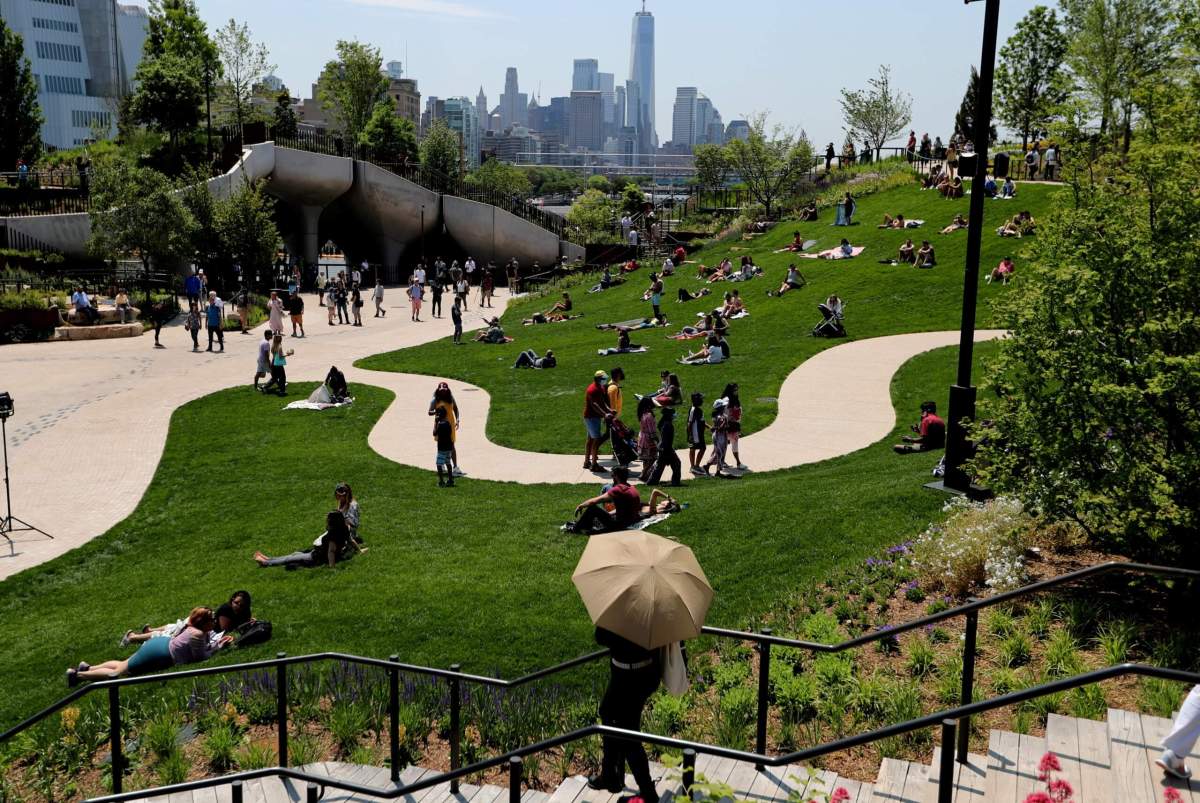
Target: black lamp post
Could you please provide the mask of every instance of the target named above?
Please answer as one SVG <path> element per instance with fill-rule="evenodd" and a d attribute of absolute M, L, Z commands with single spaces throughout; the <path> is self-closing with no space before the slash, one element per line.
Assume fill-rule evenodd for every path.
<path fill-rule="evenodd" d="M 943 488 L 964 493 L 970 489 L 970 479 L 961 467 L 968 457 L 967 432 L 962 422 L 975 416 L 976 389 L 972 384 L 972 368 L 976 310 L 985 196 L 982 190 L 988 168 L 988 135 L 992 118 L 993 84 L 1000 0 L 984 0 L 986 4 L 982 48 L 974 122 L 975 169 L 970 199 L 958 362 L 956 383 L 950 388 Z M 963 0 L 968 4 L 979 0 Z"/>

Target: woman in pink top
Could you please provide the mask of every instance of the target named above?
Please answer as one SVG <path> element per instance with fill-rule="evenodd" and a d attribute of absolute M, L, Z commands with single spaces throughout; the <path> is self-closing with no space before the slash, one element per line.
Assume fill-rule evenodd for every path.
<path fill-rule="evenodd" d="M 232 636 L 224 636 L 214 644 L 209 637 L 215 626 L 215 618 L 212 609 L 207 607 L 196 607 L 189 616 L 187 626 L 175 637 L 158 636 L 146 641 L 129 659 L 109 661 L 93 666 L 83 662 L 66 672 L 68 686 L 73 687 L 84 681 L 115 679 L 127 674 L 135 676 L 169 668 L 173 666 L 206 660 L 218 650 L 232 642 Z"/>

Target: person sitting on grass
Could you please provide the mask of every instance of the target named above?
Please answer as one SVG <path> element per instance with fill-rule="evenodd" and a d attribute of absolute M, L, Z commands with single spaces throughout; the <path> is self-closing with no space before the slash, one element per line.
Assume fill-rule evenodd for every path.
<path fill-rule="evenodd" d="M 686 288 L 680 287 L 678 293 L 677 303 L 682 303 L 698 299 L 711 293 L 711 288 L 703 287 L 694 292 L 688 291 Z"/>
<path fill-rule="evenodd" d="M 622 264 L 620 269 L 622 273 L 629 273 L 638 270 L 640 266 L 636 258 L 632 258 L 627 262 Z"/>
<path fill-rule="evenodd" d="M 350 541 L 350 536 L 344 514 L 338 510 L 333 510 L 326 514 L 326 530 L 315 540 L 310 548 L 294 552 L 284 556 L 272 558 L 260 551 L 255 551 L 254 560 L 262 567 L 284 566 L 285 568 L 314 567 L 324 564 L 333 567 L 343 554 Z"/>
<path fill-rule="evenodd" d="M 790 290 L 796 289 L 800 289 L 806 285 L 806 281 L 794 263 L 790 263 L 788 267 L 786 276 L 783 282 L 776 291 L 768 291 L 768 296 L 781 296 Z"/>
<path fill-rule="evenodd" d="M 942 229 L 940 233 L 944 235 L 952 233 L 958 230 L 968 228 L 968 221 L 960 214 L 957 214 L 949 225 Z"/>
<path fill-rule="evenodd" d="M 958 175 L 956 175 L 947 182 L 942 192 L 945 198 L 954 199 L 963 197 L 964 191 L 962 178 Z"/>
<path fill-rule="evenodd" d="M 837 251 L 841 258 L 852 258 L 854 255 L 852 246 L 846 238 L 843 238 L 837 249 Z"/>
<path fill-rule="evenodd" d="M 1015 269 L 1011 257 L 1005 256 L 1000 262 L 995 269 L 990 272 L 986 278 L 986 282 L 991 284 L 994 280 L 1002 284 L 1007 284 Z"/>
<path fill-rule="evenodd" d="M 629 332 L 631 331 L 621 327 L 618 331 L 618 338 L 616 348 L 609 350 L 609 353 L 626 353 L 643 348 L 640 344 L 632 344 Z"/>
<path fill-rule="evenodd" d="M 514 364 L 513 368 L 522 368 L 547 369 L 556 367 L 557 361 L 552 350 L 547 350 L 545 357 L 539 357 L 534 350 L 526 350 L 521 353 Z"/>
<path fill-rule="evenodd" d="M 1006 177 L 1004 184 L 1002 186 L 1000 193 L 1000 198 L 1014 198 L 1016 194 L 1016 187 L 1015 183 L 1011 177 Z"/>
<path fill-rule="evenodd" d="M 501 325 L 499 317 L 494 317 L 490 319 L 484 319 L 487 325 L 486 329 L 482 331 L 474 338 L 476 342 L 483 342 L 493 344 L 497 344 L 506 342 L 506 337 Z"/>
<path fill-rule="evenodd" d="M 912 239 L 908 238 L 899 248 L 898 253 L 898 263 L 905 263 L 912 264 L 915 260 L 914 245 Z"/>
<path fill-rule="evenodd" d="M 913 263 L 916 268 L 933 268 L 936 264 L 935 252 L 929 241 L 923 239 L 921 248 L 916 253 Z"/>
<path fill-rule="evenodd" d="M 642 504 L 638 490 L 629 483 L 629 470 L 622 466 L 615 466 L 611 469 L 612 483 L 601 494 L 581 502 L 575 510 L 576 518 L 563 525 L 563 531 L 589 535 L 624 530 L 636 524 L 642 519 L 650 516 L 681 510 L 679 502 L 665 492 L 658 489 L 653 490 L 648 503 Z"/>
<path fill-rule="evenodd" d="M 722 345 L 722 339 L 715 333 L 710 333 L 705 344 L 700 350 L 687 354 L 680 359 L 681 363 L 690 365 L 713 364 L 722 363 L 726 358 L 726 354 Z"/>
<path fill-rule="evenodd" d="M 697 278 L 706 278 L 712 281 L 717 279 L 713 277 L 725 278 L 723 277 L 732 271 L 732 264 L 730 259 L 726 256 L 716 267 L 710 267 L 703 264 L 698 264 L 697 269 Z"/>
<path fill-rule="evenodd" d="M 797 252 L 803 251 L 804 240 L 798 231 L 794 231 L 793 240 L 786 250 Z"/>
<path fill-rule="evenodd" d="M 214 632 L 222 633 L 236 629 L 254 620 L 251 610 L 251 597 L 248 591 L 240 590 L 233 593 L 228 601 L 217 608 L 215 615 Z M 121 647 L 146 642 L 153 638 L 163 636 L 170 638 L 176 636 L 186 628 L 189 619 L 184 618 L 172 623 L 155 628 L 146 625 L 139 631 L 127 630 L 121 641 Z"/>
<path fill-rule="evenodd" d="M 701 323 L 695 326 L 684 326 L 677 335 L 681 336 L 694 337 L 713 330 L 714 322 L 713 313 L 710 312 L 705 314 Z"/>
<path fill-rule="evenodd" d="M 754 263 L 752 257 L 747 255 L 742 258 L 741 264 L 739 270 L 733 273 L 728 277 L 730 282 L 748 281 L 752 279 L 756 276 L 762 274 L 762 269 Z"/>
<path fill-rule="evenodd" d="M 876 228 L 885 229 L 902 229 L 906 227 L 905 217 L 901 214 L 897 214 L 894 218 L 885 213 L 882 224 L 881 224 Z"/>
<path fill-rule="evenodd" d="M 999 191 L 998 186 L 993 176 L 988 175 L 985 180 L 983 187 L 983 191 L 985 196 L 990 199 L 995 198 Z"/>
<path fill-rule="evenodd" d="M 523 320 L 523 324 L 527 325 L 561 321 L 566 319 L 574 306 L 568 292 L 562 292 L 562 299 L 558 301 L 549 309 L 543 312 L 536 312 L 531 318 Z"/>
<path fill-rule="evenodd" d="M 810 221 L 816 221 L 818 218 L 818 212 L 817 205 L 815 200 L 811 200 L 808 205 L 807 205 L 801 209 L 798 216 L 798 220 L 805 222 Z M 791 250 L 799 250 L 794 248 Z"/>
<path fill-rule="evenodd" d="M 739 294 L 738 289 L 725 293 L 724 302 L 720 313 L 723 317 L 728 318 L 745 311 L 745 305 Z"/>
<path fill-rule="evenodd" d="M 936 413 L 936 403 L 932 401 L 926 401 L 921 404 L 921 417 L 919 423 L 911 427 L 916 436 L 903 436 L 902 443 L 893 445 L 893 450 L 897 453 L 902 454 L 929 451 L 945 447 L 946 429 L 945 423 Z"/>
<path fill-rule="evenodd" d="M 94 666 L 84 662 L 66 672 L 67 687 L 77 687 L 81 681 L 112 680 L 127 675 L 138 676 L 184 664 L 203 661 L 233 641 L 233 636 L 225 636 L 214 644 L 210 640 L 209 635 L 216 624 L 212 608 L 198 607 L 193 609 L 188 618 L 186 627 L 174 637 L 160 636 L 150 638 L 128 659 L 107 661 Z"/>

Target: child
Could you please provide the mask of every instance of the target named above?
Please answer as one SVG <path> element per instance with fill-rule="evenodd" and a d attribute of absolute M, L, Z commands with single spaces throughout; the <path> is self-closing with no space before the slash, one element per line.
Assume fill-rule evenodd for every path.
<path fill-rule="evenodd" d="M 438 487 L 451 487 L 455 486 L 452 468 L 452 454 L 454 445 L 452 429 L 446 415 L 446 407 L 438 406 L 435 412 L 435 424 L 432 435 L 436 439 L 437 445 L 436 466 L 439 478 Z"/>
<path fill-rule="evenodd" d="M 690 470 L 695 475 L 706 473 L 700 465 L 706 449 L 704 433 L 708 428 L 704 418 L 703 407 L 703 393 L 695 392 L 691 394 L 692 406 L 689 411 L 687 422 L 687 438 L 689 449 Z"/>
<path fill-rule="evenodd" d="M 456 297 L 451 311 L 451 315 L 454 328 L 453 341 L 456 345 L 461 345 L 462 327 L 462 317 L 460 305 L 460 299 Z"/>
<path fill-rule="evenodd" d="M 716 473 L 717 477 L 729 476 L 722 473 L 722 469 L 726 467 L 725 460 L 725 455 L 728 444 L 728 428 L 727 401 L 723 397 L 714 402 L 713 411 L 713 423 L 711 429 L 713 433 L 713 450 L 709 460 L 702 468 L 705 474 L 709 475 L 709 468 L 715 465 L 717 469 Z"/>
<path fill-rule="evenodd" d="M 644 397 L 638 401 L 637 416 L 639 421 L 638 456 L 642 465 L 642 472 L 639 478 L 643 481 L 649 478 L 658 453 L 657 425 L 653 413 L 655 406 L 654 401 L 648 397 Z"/>
<path fill-rule="evenodd" d="M 735 383 L 728 383 L 724 390 L 723 397 L 726 401 L 726 432 L 727 442 L 738 470 L 744 471 L 748 468 L 742 463 L 739 453 L 739 444 L 741 428 L 742 409 L 739 396 L 739 386 Z"/>
<path fill-rule="evenodd" d="M 191 304 L 185 323 L 185 329 L 191 336 L 193 343 L 193 351 L 196 352 L 200 351 L 199 347 L 198 336 L 201 326 L 201 321 L 196 304 Z"/>

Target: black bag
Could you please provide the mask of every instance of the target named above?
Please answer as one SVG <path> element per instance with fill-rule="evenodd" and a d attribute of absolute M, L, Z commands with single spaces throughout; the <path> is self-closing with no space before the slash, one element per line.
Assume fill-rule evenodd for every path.
<path fill-rule="evenodd" d="M 272 638 L 272 625 L 270 621 L 262 620 L 256 620 L 242 625 L 235 631 L 237 635 L 233 646 L 240 648 L 252 646 L 265 643 Z"/>

